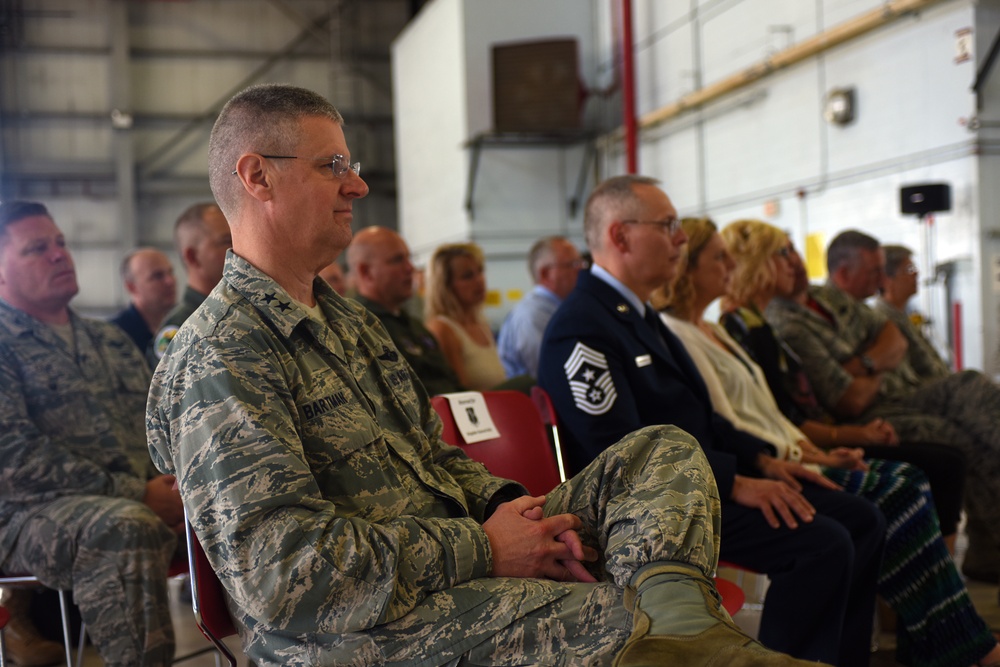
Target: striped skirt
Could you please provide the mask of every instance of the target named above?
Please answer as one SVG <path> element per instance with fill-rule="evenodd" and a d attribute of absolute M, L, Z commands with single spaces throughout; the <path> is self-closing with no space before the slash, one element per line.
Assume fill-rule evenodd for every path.
<path fill-rule="evenodd" d="M 950 667 L 973 664 L 988 653 L 997 643 L 992 633 L 973 606 L 966 588 L 944 543 L 926 477 L 919 468 L 903 462 L 871 459 L 868 472 L 823 468 L 823 474 L 849 492 L 874 502 L 885 515 L 887 526 L 885 554 L 879 577 L 879 592 L 897 615 L 897 662 L 914 667 Z"/>

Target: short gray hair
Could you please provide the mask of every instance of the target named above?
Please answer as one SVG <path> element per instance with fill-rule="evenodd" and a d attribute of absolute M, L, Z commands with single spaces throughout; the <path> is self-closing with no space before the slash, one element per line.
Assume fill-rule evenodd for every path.
<path fill-rule="evenodd" d="M 554 251 L 554 247 L 558 242 L 568 241 L 564 236 L 549 236 L 539 239 L 534 243 L 529 251 L 528 258 L 528 268 L 533 281 L 537 283 L 540 277 L 541 268 L 552 258 Z"/>
<path fill-rule="evenodd" d="M 912 257 L 913 251 L 905 246 L 899 245 L 884 245 L 882 247 L 885 253 L 885 276 L 892 277 L 896 274 L 903 262 Z"/>
<path fill-rule="evenodd" d="M 248 152 L 274 153 L 288 151 L 297 141 L 298 120 L 305 117 L 326 117 L 339 124 L 343 123 L 343 117 L 327 99 L 310 90 L 285 84 L 258 84 L 238 93 L 226 103 L 214 125 L 209 142 L 209 171 L 210 185 L 215 198 L 227 219 L 232 220 L 239 211 L 242 188 L 232 173 L 240 156 Z"/>
<path fill-rule="evenodd" d="M 833 274 L 841 267 L 855 264 L 859 251 L 876 251 L 881 247 L 879 241 L 872 236 L 856 230 L 847 230 L 837 235 L 830 243 L 827 250 L 827 269 L 829 274 Z"/>
<path fill-rule="evenodd" d="M 588 247 L 592 252 L 600 248 L 600 236 L 609 219 L 615 216 L 629 217 L 634 215 L 638 202 L 634 189 L 635 185 L 659 185 L 660 180 L 650 177 L 635 175 L 622 175 L 607 179 L 595 187 L 588 198 L 584 212 L 584 232 Z"/>

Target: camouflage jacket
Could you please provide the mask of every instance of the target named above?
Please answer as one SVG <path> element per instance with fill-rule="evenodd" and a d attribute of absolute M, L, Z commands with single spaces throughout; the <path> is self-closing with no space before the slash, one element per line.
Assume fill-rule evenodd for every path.
<path fill-rule="evenodd" d="M 54 329 L 0 300 L 0 564 L 6 559 L 25 519 L 47 502 L 66 495 L 108 495 L 140 500 L 144 497 L 146 473 L 150 470 L 143 417 L 150 372 L 132 341 L 117 327 L 109 323 L 82 318 L 71 312 L 76 355 Z"/>
<path fill-rule="evenodd" d="M 908 314 L 879 297 L 875 301 L 875 309 L 884 315 L 897 326 L 906 338 L 909 345 L 907 352 L 907 359 L 916 374 L 924 381 L 940 379 L 953 374 L 950 368 L 921 330 L 919 326 L 913 322 Z"/>
<path fill-rule="evenodd" d="M 784 299 L 772 299 L 766 310 L 766 317 L 778 333 L 800 357 L 803 368 L 820 402 L 828 410 L 832 412 L 854 379 L 842 365 L 864 351 L 873 342 L 888 320 L 885 316 L 853 298 L 832 284 L 828 283 L 821 286 L 810 286 L 809 294 L 823 309 L 830 319 L 809 308 Z M 880 393 L 884 398 L 895 398 L 909 393 L 919 383 L 910 365 L 904 360 L 895 371 L 883 374 L 883 381 Z"/>
<path fill-rule="evenodd" d="M 184 289 L 181 301 L 169 312 L 157 331 L 153 335 L 145 352 L 147 360 L 151 368 L 155 369 L 177 331 L 204 301 L 206 296 L 189 286 Z"/>
<path fill-rule="evenodd" d="M 176 473 L 191 522 L 228 594 L 247 655 L 258 664 L 378 664 L 415 646 L 433 646 L 421 664 L 441 664 L 491 635 L 514 619 L 560 596 L 560 589 L 530 580 L 489 579 L 493 556 L 481 524 L 492 496 L 514 484 L 492 476 L 458 449 L 440 442 L 440 424 L 420 383 L 375 316 L 353 301 L 340 298 L 319 278 L 313 286 L 327 324 L 312 319 L 277 283 L 231 252 L 223 280 L 177 335 L 177 342 L 156 371 L 146 412 L 151 456 L 162 471 Z"/>

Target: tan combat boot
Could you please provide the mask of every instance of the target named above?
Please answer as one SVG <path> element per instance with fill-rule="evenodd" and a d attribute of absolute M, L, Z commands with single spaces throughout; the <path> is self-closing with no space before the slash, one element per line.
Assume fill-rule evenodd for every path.
<path fill-rule="evenodd" d="M 34 595 L 32 591 L 23 589 L 3 588 L 3 603 L 10 613 L 10 620 L 4 630 L 8 657 L 15 664 L 24 667 L 32 667 L 58 664 L 65 661 L 65 651 L 63 645 L 46 639 L 39 634 L 30 617 L 30 606 Z"/>
<path fill-rule="evenodd" d="M 804 661 L 770 650 L 743 633 L 734 623 L 722 607 L 720 598 L 713 584 L 695 567 L 677 563 L 660 563 L 642 568 L 626 591 L 626 602 L 634 608 L 634 631 L 614 661 L 614 667 L 661 667 L 666 666 L 707 667 L 816 667 L 818 663 Z"/>

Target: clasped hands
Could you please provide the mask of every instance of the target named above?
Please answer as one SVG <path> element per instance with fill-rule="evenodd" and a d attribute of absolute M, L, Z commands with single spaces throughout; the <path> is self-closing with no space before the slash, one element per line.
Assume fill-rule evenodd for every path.
<path fill-rule="evenodd" d="M 543 510 L 545 496 L 524 496 L 500 505 L 483 526 L 491 546 L 493 558 L 492 575 L 497 577 L 546 578 L 559 581 L 582 582 L 596 582 L 595 578 L 585 568 L 584 563 L 596 561 L 598 555 L 595 549 L 584 545 L 577 531 L 583 522 L 574 514 L 561 514 L 545 517 Z"/>
<path fill-rule="evenodd" d="M 731 498 L 738 504 L 759 509 L 767 522 L 773 528 L 779 528 L 783 524 L 793 529 L 798 527 L 800 521 L 807 523 L 811 522 L 815 516 L 816 510 L 803 494 L 802 481 L 808 481 L 822 488 L 833 489 L 841 489 L 838 485 L 822 475 L 797 463 L 780 460 L 761 454 L 758 458 L 758 467 L 765 478 L 757 478 L 737 475 L 732 486 Z"/>

